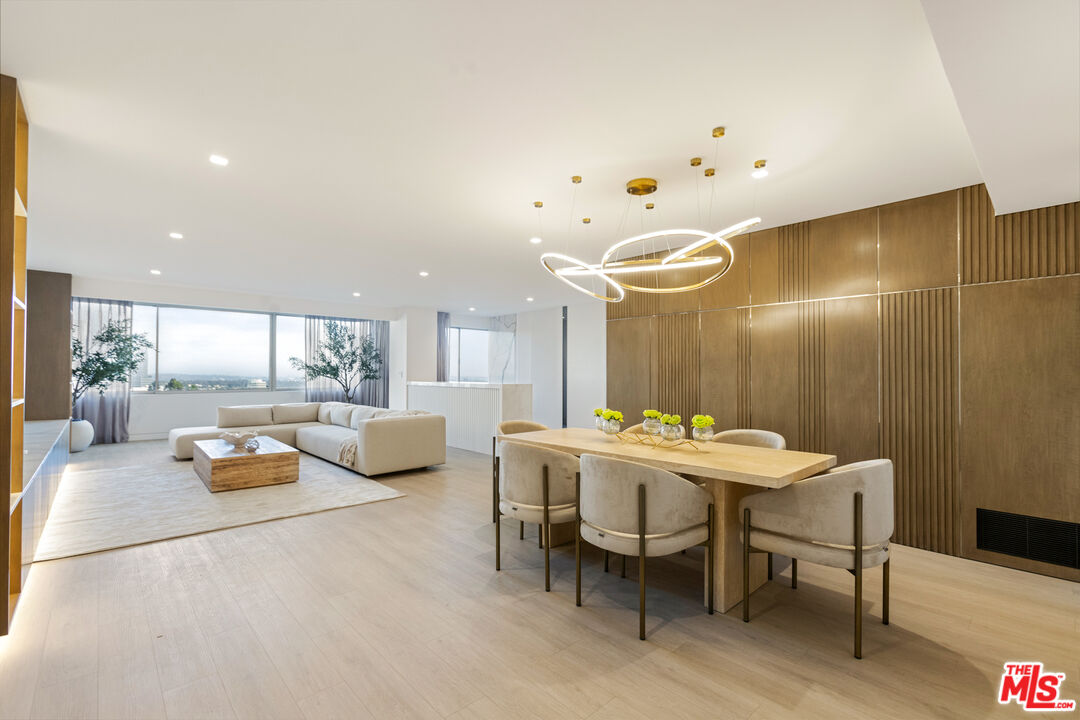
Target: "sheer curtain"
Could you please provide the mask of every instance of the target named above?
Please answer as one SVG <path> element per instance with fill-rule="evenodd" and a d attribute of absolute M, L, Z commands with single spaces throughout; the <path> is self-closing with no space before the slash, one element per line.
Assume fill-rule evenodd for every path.
<path fill-rule="evenodd" d="M 381 373 L 379 379 L 363 381 L 354 395 L 353 403 L 386 408 L 389 404 L 389 322 L 385 321 L 348 319 L 318 316 L 305 316 L 305 362 L 313 362 L 316 355 L 326 336 L 326 322 L 333 321 L 343 325 L 359 339 L 370 334 L 374 339 L 376 348 L 382 360 Z M 312 402 L 344 401 L 344 390 L 335 382 L 327 378 L 318 378 L 306 382 L 306 400 Z"/>
<path fill-rule="evenodd" d="M 94 444 L 127 442 L 129 437 L 128 426 L 130 411 L 130 383 L 112 383 L 103 394 L 94 389 L 87 390 L 73 408 L 73 418 L 77 420 L 87 420 L 94 426 Z M 122 322 L 131 325 L 133 304 L 131 302 L 75 297 L 72 300 L 72 336 L 80 339 L 89 353 L 95 350 L 92 338 L 110 322 Z"/>
<path fill-rule="evenodd" d="M 449 379 L 449 359 L 450 313 L 446 312 L 437 312 L 437 381 L 444 382 Z"/>

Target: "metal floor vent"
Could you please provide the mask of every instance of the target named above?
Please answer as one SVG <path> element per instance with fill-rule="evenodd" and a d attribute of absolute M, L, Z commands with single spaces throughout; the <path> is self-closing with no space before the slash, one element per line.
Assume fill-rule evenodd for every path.
<path fill-rule="evenodd" d="M 1072 568 L 1080 568 L 1080 524 L 977 508 L 976 526 L 977 534 L 977 547 L 981 549 L 1039 561 Z"/>

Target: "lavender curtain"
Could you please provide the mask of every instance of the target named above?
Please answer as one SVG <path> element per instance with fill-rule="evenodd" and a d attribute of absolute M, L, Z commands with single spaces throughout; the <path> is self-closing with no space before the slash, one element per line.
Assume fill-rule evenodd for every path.
<path fill-rule="evenodd" d="M 93 389 L 87 390 L 74 406 L 72 419 L 89 421 L 95 427 L 94 443 L 100 444 L 128 442 L 129 437 L 128 426 L 130 411 L 130 383 L 112 383 L 103 394 Z M 92 339 L 108 322 L 122 322 L 131 325 L 133 304 L 129 302 L 89 298 L 73 297 L 72 302 L 72 336 L 79 338 L 88 351 L 94 350 Z"/>
<path fill-rule="evenodd" d="M 379 379 L 362 382 L 353 400 L 356 404 L 387 408 L 389 403 L 389 321 L 363 320 L 317 316 L 305 316 L 305 362 L 312 362 L 325 338 L 325 329 L 327 321 L 335 321 L 346 326 L 358 339 L 370 334 L 374 338 L 376 347 L 382 360 L 382 371 Z M 307 401 L 313 402 L 344 401 L 344 392 L 338 384 L 325 377 L 307 381 L 305 394 Z"/>
<path fill-rule="evenodd" d="M 450 313 L 446 312 L 437 312 L 437 381 L 444 382 L 449 379 L 449 358 L 450 324 Z"/>

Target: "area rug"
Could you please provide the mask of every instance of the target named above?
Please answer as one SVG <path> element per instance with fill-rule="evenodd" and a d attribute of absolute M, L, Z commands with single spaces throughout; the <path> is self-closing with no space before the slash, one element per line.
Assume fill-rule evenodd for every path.
<path fill-rule="evenodd" d="M 402 493 L 353 472 L 301 453 L 299 482 L 214 493 L 210 493 L 194 471 L 192 463 L 165 459 L 144 465 L 77 471 L 70 468 L 63 477 L 34 558 L 34 562 L 73 556 L 271 520 L 401 497 Z"/>

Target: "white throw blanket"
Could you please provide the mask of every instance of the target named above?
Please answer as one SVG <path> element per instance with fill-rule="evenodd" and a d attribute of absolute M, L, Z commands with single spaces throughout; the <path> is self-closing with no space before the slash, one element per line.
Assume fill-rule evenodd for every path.
<path fill-rule="evenodd" d="M 351 468 L 355 466 L 358 443 L 358 438 L 354 435 L 345 439 L 340 445 L 338 455 L 338 463 Z"/>

